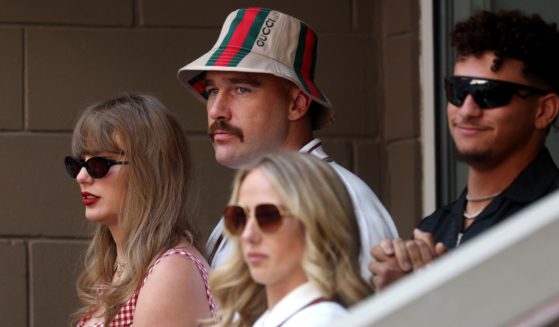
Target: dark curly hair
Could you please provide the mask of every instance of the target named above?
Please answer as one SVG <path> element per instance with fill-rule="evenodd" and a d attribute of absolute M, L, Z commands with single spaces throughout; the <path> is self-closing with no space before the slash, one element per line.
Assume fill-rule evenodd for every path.
<path fill-rule="evenodd" d="M 464 22 L 457 23 L 450 34 L 452 46 L 457 50 L 458 57 L 472 55 L 477 56 L 487 51 L 494 51 L 496 57 L 491 67 L 492 71 L 499 71 L 505 57 L 518 60 L 524 63 L 524 77 L 538 83 L 542 83 L 555 92 L 559 94 L 559 32 L 555 23 L 548 24 L 537 14 L 529 16 L 518 10 L 512 11 L 500 11 L 495 13 L 486 11 L 482 11 L 472 16 Z"/>

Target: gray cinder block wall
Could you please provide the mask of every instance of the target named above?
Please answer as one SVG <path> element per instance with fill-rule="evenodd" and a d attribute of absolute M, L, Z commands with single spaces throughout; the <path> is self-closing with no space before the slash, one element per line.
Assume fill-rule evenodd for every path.
<path fill-rule="evenodd" d="M 357 173 L 374 189 L 394 217 L 401 232 L 407 236 L 421 215 L 421 160 L 419 131 L 418 38 L 418 2 L 413 0 L 281 0 L 259 1 L 224 0 L 204 1 L 180 0 L 104 0 L 90 1 L 76 0 L 32 1 L 0 0 L 0 258 L 0 315 L 4 326 L 62 326 L 67 324 L 69 314 L 78 306 L 74 285 L 91 227 L 85 223 L 77 185 L 65 173 L 61 160 L 69 151 L 71 130 L 80 110 L 92 103 L 124 91 L 147 91 L 157 96 L 177 114 L 189 140 L 196 171 L 198 198 L 197 222 L 203 239 L 207 237 L 228 197 L 232 172 L 216 164 L 206 134 L 205 108 L 179 85 L 175 76 L 177 69 L 211 47 L 217 38 L 219 28 L 227 13 L 240 6 L 260 5 L 284 11 L 300 18 L 316 28 L 320 37 L 320 53 L 317 72 L 318 82 L 337 108 L 337 122 L 318 134 L 335 160 Z"/>

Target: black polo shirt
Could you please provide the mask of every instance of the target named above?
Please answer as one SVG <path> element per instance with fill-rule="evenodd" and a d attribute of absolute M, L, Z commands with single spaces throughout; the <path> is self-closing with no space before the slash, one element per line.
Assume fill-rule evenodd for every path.
<path fill-rule="evenodd" d="M 538 155 L 515 180 L 480 213 L 472 224 L 465 230 L 463 229 L 464 223 L 464 218 L 463 214 L 466 203 L 467 188 L 465 189 L 457 200 L 437 210 L 432 214 L 423 219 L 418 226 L 420 230 L 432 233 L 434 238 L 435 242 L 443 242 L 448 250 L 473 238 L 527 206 L 559 188 L 559 170 L 553 161 L 547 148 L 543 148 Z"/>

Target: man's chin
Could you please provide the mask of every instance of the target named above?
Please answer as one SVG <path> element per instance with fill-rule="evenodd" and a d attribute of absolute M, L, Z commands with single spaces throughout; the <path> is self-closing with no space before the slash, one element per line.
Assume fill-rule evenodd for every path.
<path fill-rule="evenodd" d="M 462 161 L 468 164 L 476 164 L 483 163 L 490 159 L 491 155 L 491 151 L 489 150 L 462 150 L 456 149 L 456 152 L 458 160 Z"/>
<path fill-rule="evenodd" d="M 242 167 L 245 163 L 245 161 L 235 157 L 219 155 L 220 154 L 216 153 L 215 158 L 218 163 L 223 166 L 233 169 L 238 169 Z"/>

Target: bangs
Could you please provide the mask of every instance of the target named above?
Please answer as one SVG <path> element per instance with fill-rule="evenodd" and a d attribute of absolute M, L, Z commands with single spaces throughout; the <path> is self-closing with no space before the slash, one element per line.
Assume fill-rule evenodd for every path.
<path fill-rule="evenodd" d="M 110 152 L 119 153 L 124 150 L 116 143 L 118 131 L 115 125 L 115 120 L 111 119 L 111 115 L 106 112 L 93 110 L 88 110 L 78 122 L 73 133 L 72 144 L 72 153 L 74 157 L 79 157 L 85 154 L 93 154 L 103 152 Z"/>

